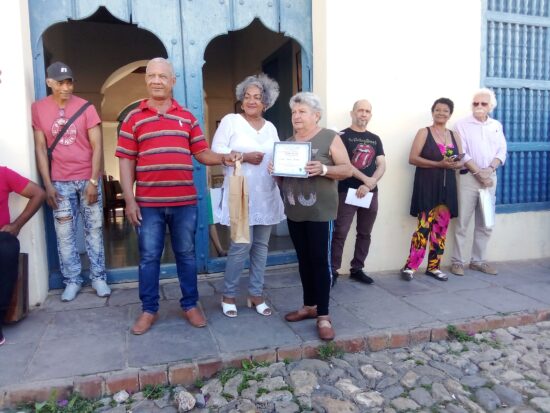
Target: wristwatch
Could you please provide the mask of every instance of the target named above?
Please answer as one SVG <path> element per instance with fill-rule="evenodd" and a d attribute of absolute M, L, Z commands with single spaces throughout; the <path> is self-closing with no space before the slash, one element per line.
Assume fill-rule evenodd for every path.
<path fill-rule="evenodd" d="M 320 176 L 324 176 L 326 175 L 328 171 L 328 167 L 326 165 L 322 164 L 322 171 L 320 175 Z"/>
<path fill-rule="evenodd" d="M 89 182 L 96 187 L 98 186 L 98 180 L 91 178 L 90 177 Z"/>

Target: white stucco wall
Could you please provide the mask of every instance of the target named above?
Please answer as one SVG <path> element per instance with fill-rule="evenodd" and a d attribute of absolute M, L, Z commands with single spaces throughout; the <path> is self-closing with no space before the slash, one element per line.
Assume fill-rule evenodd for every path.
<path fill-rule="evenodd" d="M 455 102 L 455 112 L 449 124 L 468 114 L 472 91 L 480 86 L 481 0 L 426 0 L 418 1 L 396 0 L 377 1 L 337 0 L 313 0 L 314 62 L 314 91 L 321 96 L 326 108 L 324 124 L 329 127 L 341 129 L 350 125 L 349 111 L 357 99 L 368 98 L 373 106 L 373 117 L 369 125 L 370 130 L 382 137 L 386 154 L 387 171 L 380 185 L 379 215 L 373 231 L 370 253 L 365 267 L 369 270 L 396 270 L 403 266 L 409 250 L 410 237 L 417 221 L 408 214 L 415 167 L 408 165 L 408 155 L 412 141 L 418 129 L 431 124 L 430 107 L 434 100 L 440 97 L 449 97 Z M 487 257 L 494 261 L 532 258 L 550 255 L 550 212 L 534 212 L 515 214 L 499 214 Z M 352 257 L 355 232 L 352 228 L 347 240 L 341 270 L 347 271 Z M 453 243 L 451 235 L 448 239 L 444 263 L 449 263 Z M 518 234 L 529 234 L 517 242 Z M 453 232 L 453 223 L 448 234 Z"/>
<path fill-rule="evenodd" d="M 30 104 L 34 99 L 33 77 L 27 1 L 8 1 L 2 3 L 2 12 L 0 16 L 0 68 L 2 72 L 0 87 L 0 111 L 2 118 L 0 125 L 0 163 L 35 181 L 39 180 L 35 163 L 30 110 Z M 35 305 L 43 301 L 47 294 L 48 277 L 46 257 L 43 213 L 41 209 L 20 232 L 21 251 L 29 254 L 29 274 L 30 304 Z M 26 204 L 26 199 L 14 194 L 10 198 L 10 207 L 12 218 L 20 213 Z"/>

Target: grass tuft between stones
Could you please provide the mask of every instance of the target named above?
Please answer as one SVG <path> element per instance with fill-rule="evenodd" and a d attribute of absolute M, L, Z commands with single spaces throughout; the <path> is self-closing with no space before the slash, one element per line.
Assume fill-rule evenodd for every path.
<path fill-rule="evenodd" d="M 103 405 L 98 401 L 83 399 L 78 393 L 73 393 L 69 399 L 61 400 L 57 401 L 57 391 L 53 390 L 48 400 L 41 402 L 30 403 L 22 404 L 17 406 L 18 411 L 37 413 L 71 413 L 75 412 L 82 413 L 92 413 Z"/>
<path fill-rule="evenodd" d="M 163 386 L 157 385 L 146 385 L 143 389 L 142 391 L 145 398 L 151 400 L 155 400 L 159 399 L 163 397 L 165 392 L 165 388 Z"/>
<path fill-rule="evenodd" d="M 340 348 L 333 342 L 329 342 L 329 343 L 323 345 L 319 347 L 317 351 L 318 351 L 319 358 L 322 360 L 328 360 L 333 357 L 337 358 L 341 358 L 344 354 L 344 351 Z"/>
<path fill-rule="evenodd" d="M 453 325 L 447 325 L 447 331 L 450 340 L 455 340 L 459 342 L 464 343 L 471 342 L 477 344 L 485 344 L 490 346 L 496 349 L 502 348 L 501 344 L 498 341 L 485 338 L 479 339 L 475 338 L 474 335 L 459 329 Z M 469 349 L 465 344 L 463 351 L 467 351 Z"/>

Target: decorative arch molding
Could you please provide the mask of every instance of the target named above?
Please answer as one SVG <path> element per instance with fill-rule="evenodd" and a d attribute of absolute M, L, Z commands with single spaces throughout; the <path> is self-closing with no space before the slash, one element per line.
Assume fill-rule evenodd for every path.
<path fill-rule="evenodd" d="M 311 15 L 311 0 L 155 0 L 57 0 L 56 7 L 51 7 L 42 0 L 29 0 L 31 26 L 31 40 L 34 61 L 36 98 L 45 96 L 44 62 L 42 38 L 45 31 L 54 24 L 89 18 L 101 7 L 105 7 L 111 15 L 121 21 L 151 32 L 160 39 L 174 65 L 177 78 L 183 77 L 176 85 L 175 96 L 194 110 L 200 109 L 198 103 L 189 105 L 189 102 L 200 102 L 202 86 L 193 87 L 193 85 L 202 82 L 200 70 L 204 62 L 204 51 L 211 40 L 218 36 L 247 27 L 255 18 L 259 18 L 266 28 L 292 38 L 298 42 L 302 48 L 303 85 L 305 90 L 311 89 L 312 56 Z"/>
<path fill-rule="evenodd" d="M 108 77 L 103 84 L 100 91 L 103 95 L 106 89 L 128 75 L 133 72 L 138 68 L 146 66 L 149 60 L 141 60 L 139 61 L 132 62 L 126 65 L 119 68 Z"/>

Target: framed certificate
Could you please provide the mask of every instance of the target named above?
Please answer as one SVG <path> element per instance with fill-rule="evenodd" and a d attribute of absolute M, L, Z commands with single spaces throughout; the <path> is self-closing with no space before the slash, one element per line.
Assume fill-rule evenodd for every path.
<path fill-rule="evenodd" d="M 305 170 L 306 164 L 311 160 L 311 142 L 274 142 L 273 159 L 273 171 L 272 175 L 286 177 L 307 178 L 309 173 Z"/>

